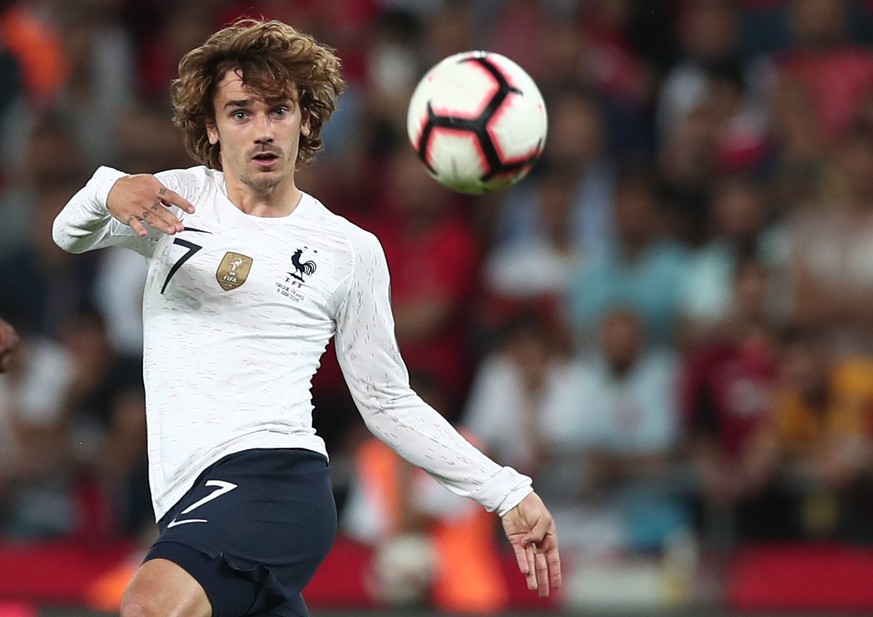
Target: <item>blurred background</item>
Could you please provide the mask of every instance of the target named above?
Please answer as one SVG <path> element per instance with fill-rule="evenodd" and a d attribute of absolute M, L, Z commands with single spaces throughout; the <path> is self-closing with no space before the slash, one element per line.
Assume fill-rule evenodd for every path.
<path fill-rule="evenodd" d="M 120 594 L 155 534 L 145 471 L 140 302 L 146 263 L 136 254 L 110 250 L 72 257 L 53 245 L 49 232 L 54 215 L 102 163 L 136 174 L 192 165 L 171 122 L 168 92 L 180 56 L 241 14 L 282 19 L 338 50 L 349 86 L 325 132 L 326 150 L 300 174 L 299 185 L 335 211 L 379 235 L 389 260 L 398 338 L 417 391 L 493 457 L 530 475 L 558 520 L 566 586 L 546 601 L 527 593 L 493 515 L 453 496 L 369 437 L 348 395 L 331 348 L 313 385 L 314 423 L 329 445 L 341 525 L 338 543 L 305 595 L 314 614 L 543 614 L 616 612 L 718 615 L 755 613 L 844 614 L 873 611 L 873 1 L 855 0 L 0 0 L 0 315 L 18 328 L 23 343 L 9 374 L 0 377 L 0 617 L 114 613 Z M 548 104 L 550 130 L 543 158 L 529 176 L 509 191 L 473 198 L 447 192 L 427 176 L 405 139 L 406 106 L 417 79 L 443 56 L 469 49 L 488 49 L 511 57 L 534 76 Z"/>

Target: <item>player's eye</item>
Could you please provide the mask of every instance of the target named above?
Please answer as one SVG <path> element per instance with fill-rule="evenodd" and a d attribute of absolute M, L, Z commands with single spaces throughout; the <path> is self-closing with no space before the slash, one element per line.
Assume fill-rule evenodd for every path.
<path fill-rule="evenodd" d="M 289 111 L 288 107 L 283 106 L 279 106 L 281 107 L 278 107 L 273 110 L 273 114 L 278 117 L 282 117 L 286 115 Z"/>
<path fill-rule="evenodd" d="M 246 112 L 242 110 L 238 110 L 233 112 L 232 112 L 231 116 L 235 119 L 240 121 L 245 119 L 246 117 Z"/>

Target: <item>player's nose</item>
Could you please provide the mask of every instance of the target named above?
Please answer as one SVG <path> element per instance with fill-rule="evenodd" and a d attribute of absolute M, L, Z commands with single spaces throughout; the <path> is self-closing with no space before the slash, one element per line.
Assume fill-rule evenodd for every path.
<path fill-rule="evenodd" d="M 255 129 L 255 141 L 258 143 L 268 142 L 273 140 L 273 126 L 267 114 L 259 114 L 261 113 L 255 115 L 254 123 Z"/>

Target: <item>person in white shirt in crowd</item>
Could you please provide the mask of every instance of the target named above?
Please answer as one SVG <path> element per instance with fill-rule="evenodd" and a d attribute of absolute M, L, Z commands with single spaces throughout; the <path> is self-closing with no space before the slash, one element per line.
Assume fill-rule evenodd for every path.
<path fill-rule="evenodd" d="M 690 524 L 680 486 L 675 484 L 674 464 L 680 441 L 678 402 L 678 363 L 673 351 L 647 346 L 642 318 L 632 309 L 613 307 L 602 319 L 599 345 L 582 352 L 574 368 L 575 410 L 572 420 L 564 424 L 565 439 L 576 444 L 579 454 L 577 467 L 586 484 L 581 502 L 586 522 L 569 540 L 571 545 L 630 550 L 658 550 L 671 533 Z"/>
<path fill-rule="evenodd" d="M 220 30 L 182 59 L 173 89 L 175 121 L 182 129 L 187 149 L 202 166 L 139 176 L 101 167 L 55 219 L 53 239 L 63 248 L 74 253 L 121 245 L 150 258 L 144 301 L 144 378 L 147 397 L 148 450 L 152 499 L 161 533 L 129 585 L 121 603 L 121 617 L 181 616 L 308 615 L 301 593 L 330 548 L 337 529 L 325 444 L 312 428 L 311 381 L 330 338 L 336 337 L 337 356 L 351 392 L 368 428 L 410 462 L 426 470 L 452 490 L 498 513 L 528 587 L 543 596 L 561 583 L 557 536 L 552 516 L 532 487 L 530 478 L 483 455 L 412 390 L 394 336 L 386 260 L 376 237 L 335 214 L 296 185 L 294 173 L 322 147 L 321 132 L 343 87 L 338 57 L 311 37 L 277 21 L 244 20 Z"/>
<path fill-rule="evenodd" d="M 60 344 L 22 328 L 18 331 L 7 321 L 0 319 L 0 436 L 0 533 L 7 537 L 32 539 L 52 537 L 69 533 L 73 530 L 74 510 L 69 451 L 64 414 L 64 403 L 71 383 L 74 361 Z M 17 317 L 11 319 L 19 324 Z"/>

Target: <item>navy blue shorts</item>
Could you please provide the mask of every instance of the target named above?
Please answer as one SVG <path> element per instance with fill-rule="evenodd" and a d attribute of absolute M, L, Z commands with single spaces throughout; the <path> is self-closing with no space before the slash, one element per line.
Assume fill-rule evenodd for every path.
<path fill-rule="evenodd" d="M 308 616 L 301 592 L 331 548 L 337 531 L 337 515 L 329 475 L 329 466 L 325 457 L 315 452 L 299 449 L 255 449 L 229 455 L 206 469 L 191 489 L 159 522 L 160 535 L 144 560 L 163 558 L 178 564 L 199 582 L 211 602 L 214 617 L 240 617 L 248 615 Z"/>

